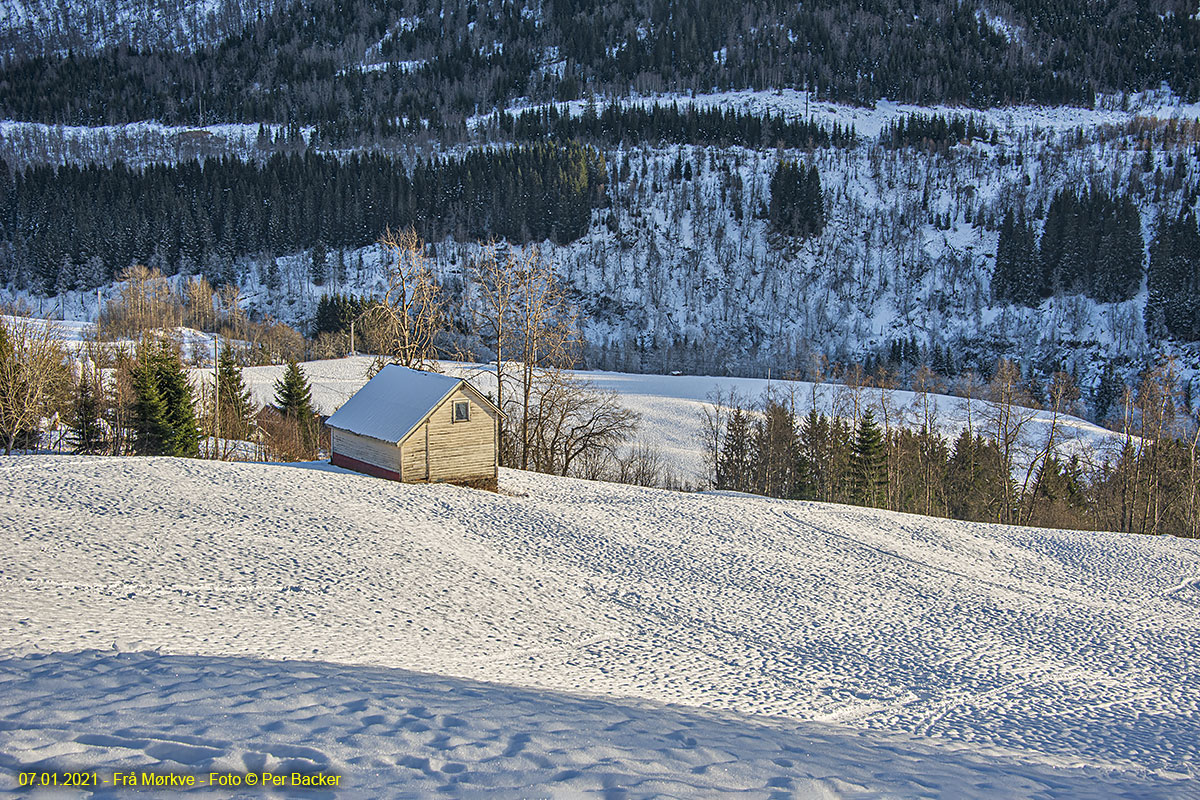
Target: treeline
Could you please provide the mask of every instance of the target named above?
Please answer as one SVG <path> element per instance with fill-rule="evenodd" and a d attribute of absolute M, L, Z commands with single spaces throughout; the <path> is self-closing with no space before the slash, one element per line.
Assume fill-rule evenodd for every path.
<path fill-rule="evenodd" d="M 114 345 L 97 340 L 87 341 L 79 353 L 68 355 L 52 323 L 15 318 L 0 321 L 0 444 L 5 452 L 47 448 L 93 454 L 201 457 L 243 460 L 290 460 L 314 458 L 325 443 L 311 402 L 309 386 L 293 361 L 277 384 L 275 406 L 257 407 L 240 373 L 241 346 L 226 340 L 217 361 L 216 382 L 190 377 L 185 362 L 186 342 L 162 332 L 145 332 L 135 344 Z"/>
<path fill-rule="evenodd" d="M 532 7 L 498 0 L 451 0 L 439 4 L 308 0 L 249 21 L 241 33 L 199 50 L 109 48 L 98 53 L 11 59 L 0 68 L 0 113 L 7 118 L 69 124 L 108 124 L 152 118 L 173 124 L 262 121 L 316 125 L 328 141 L 430 130 L 446 138 L 464 133 L 465 118 L 525 96 L 540 102 L 577 99 L 590 91 L 612 94 L 801 87 L 825 99 L 866 104 L 884 97 L 921 104 L 958 103 L 984 107 L 1027 102 L 1092 105 L 1096 94 L 1156 89 L 1164 83 L 1184 99 L 1200 98 L 1200 23 L 1187 0 L 1098 5 L 1075 0 L 1057 0 L 1049 5 L 1023 0 L 1007 5 L 1003 16 L 949 0 L 882 0 L 812 4 L 759 0 L 734 12 L 719 0 L 624 0 L 617 4 L 561 0 Z"/>
<path fill-rule="evenodd" d="M 977 120 L 975 116 L 933 114 L 929 115 L 914 114 L 902 117 L 886 125 L 880 135 L 880 143 L 892 148 L 915 147 L 943 150 L 954 145 L 983 139 L 995 143 L 999 140 L 996 131 Z"/>
<path fill-rule="evenodd" d="M 513 114 L 505 111 L 496 111 L 488 121 L 495 131 L 518 140 L 531 141 L 544 139 L 589 141 L 610 146 L 640 144 L 683 144 L 707 146 L 740 146 L 750 148 L 771 148 L 808 149 L 822 147 L 850 147 L 856 143 L 854 128 L 836 123 L 830 126 L 809 120 L 789 120 L 782 115 L 744 113 L 732 108 L 652 105 L 621 106 L 611 103 L 597 113 L 593 107 L 585 107 L 583 114 L 575 115 L 550 105 Z"/>
<path fill-rule="evenodd" d="M 108 300 L 100 310 L 96 332 L 98 341 L 138 340 L 158 331 L 186 328 L 215 334 L 222 339 L 233 339 L 242 343 L 236 353 L 242 365 L 263 365 L 304 358 L 308 346 L 303 336 L 293 328 L 269 318 L 251 319 L 241 307 L 241 295 L 237 284 L 224 284 L 216 291 L 204 276 L 192 276 L 180 282 L 178 289 L 158 272 L 138 264 L 120 274 L 122 282 L 119 292 Z M 199 365 L 213 354 L 191 342 L 192 362 Z"/>
<path fill-rule="evenodd" d="M 1083 294 L 1099 302 L 1117 302 L 1130 299 L 1140 290 L 1145 260 L 1140 213 L 1128 197 L 1114 198 L 1103 192 L 1077 194 L 1069 189 L 1058 193 L 1050 204 L 1040 240 L 1036 238 L 1032 225 L 1022 217 L 1007 213 L 1001 226 L 992 283 L 993 297 L 1000 302 L 1034 306 L 1054 294 Z"/>
<path fill-rule="evenodd" d="M 1174 400 L 1174 375 L 1168 366 L 1146 372 L 1137 391 L 1125 387 L 1113 420 L 1118 430 L 1109 443 L 1082 447 L 1065 436 L 1064 420 L 1078 396 L 1068 375 L 1055 374 L 1040 425 L 1033 426 L 1035 401 L 1023 391 L 1016 366 L 1002 361 L 982 398 L 975 397 L 974 417 L 951 443 L 939 428 L 937 401 L 921 386 L 910 409 L 895 407 L 886 388 L 869 400 L 860 387 L 842 387 L 841 410 L 832 417 L 808 402 L 775 391 L 750 408 L 736 397 L 718 397 L 704 415 L 711 481 L 716 488 L 782 498 L 844 503 L 955 519 L 1063 528 L 1170 534 L 1196 538 L 1200 533 L 1200 460 L 1197 419 Z"/>
<path fill-rule="evenodd" d="M 0 280 L 47 293 L 103 285 L 134 263 L 144 263 L 165 273 L 201 273 L 218 285 L 236 280 L 234 259 L 254 254 L 281 254 L 319 246 L 350 248 L 368 245 L 395 219 L 409 220 L 421 235 L 438 241 L 450 235 L 460 240 L 500 238 L 519 243 L 549 239 L 557 243 L 571 242 L 587 231 L 592 209 L 604 203 L 606 169 L 603 156 L 590 147 L 575 144 L 541 143 L 527 146 L 473 151 L 465 155 L 420 161 L 411 170 L 383 155 L 355 154 L 343 159 L 311 153 L 275 155 L 261 163 L 225 159 L 132 169 L 122 166 L 31 167 L 11 178 L 0 163 L 0 241 L 12 248 L 9 260 L 0 255 Z"/>

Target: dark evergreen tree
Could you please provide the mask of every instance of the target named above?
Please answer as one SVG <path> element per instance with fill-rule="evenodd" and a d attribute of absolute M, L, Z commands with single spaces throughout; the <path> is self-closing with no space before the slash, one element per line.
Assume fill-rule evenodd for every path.
<path fill-rule="evenodd" d="M 1036 306 L 1046 294 L 1041 265 L 1037 256 L 1032 230 L 1021 215 L 1015 218 L 1011 210 L 1006 214 L 1001 226 L 992 283 L 993 297 L 997 302 Z"/>
<path fill-rule="evenodd" d="M 218 414 L 218 431 L 220 438 L 243 441 L 251 438 L 255 414 L 255 409 L 251 394 L 244 382 L 241 368 L 238 364 L 233 349 L 227 340 L 221 348 L 217 370 L 216 410 Z"/>
<path fill-rule="evenodd" d="M 794 416 L 788 407 L 773 399 L 768 399 L 761 418 L 756 422 L 752 439 L 752 470 L 754 491 L 773 497 L 793 497 L 799 488 L 796 475 L 794 471 L 799 462 L 799 446 Z"/>
<path fill-rule="evenodd" d="M 1099 302 L 1118 302 L 1130 299 L 1140 291 L 1145 261 L 1145 246 L 1141 228 L 1141 217 L 1136 208 L 1127 197 L 1111 205 L 1101 222 L 1102 230 L 1098 243 L 1097 261 L 1088 295 Z"/>
<path fill-rule="evenodd" d="M 328 278 L 328 257 L 326 247 L 322 241 L 318 239 L 311 250 L 310 259 L 310 279 L 315 286 L 323 286 Z"/>
<path fill-rule="evenodd" d="M 868 409 L 863 412 L 858 424 L 854 443 L 852 465 L 853 496 L 857 504 L 875 507 L 882 507 L 886 498 L 887 474 L 887 455 L 882 432 L 875 420 L 872 410 Z"/>
<path fill-rule="evenodd" d="M 751 435 L 749 417 L 742 408 L 735 408 L 729 418 L 718 459 L 717 480 L 717 488 L 743 492 L 751 491 Z"/>
<path fill-rule="evenodd" d="M 1200 235 L 1195 215 L 1189 214 L 1161 226 L 1152 246 L 1147 280 L 1149 292 L 1144 316 L 1147 330 L 1153 337 L 1170 336 L 1189 341 L 1200 339 Z"/>
<path fill-rule="evenodd" d="M 1145 262 L 1140 213 L 1128 197 L 1116 199 L 1100 192 L 1078 195 L 1069 189 L 1056 194 L 1049 207 L 1040 245 L 1041 274 L 1039 278 L 1043 297 L 1055 293 L 1082 293 L 1100 302 L 1118 302 L 1131 299 L 1140 289 Z"/>
<path fill-rule="evenodd" d="M 294 424 L 304 451 L 310 453 L 316 450 L 317 430 L 317 422 L 311 399 L 311 387 L 298 364 L 291 360 L 285 368 L 283 376 L 275 384 L 275 402 L 276 408 L 282 416 Z"/>
<path fill-rule="evenodd" d="M 285 416 L 299 418 L 312 415 L 311 387 L 298 363 L 294 361 L 289 361 L 282 376 L 275 384 L 275 404 L 278 411 Z"/>
<path fill-rule="evenodd" d="M 103 413 L 103 386 L 96 370 L 83 363 L 75 387 L 75 395 L 70 412 L 70 426 L 77 453 L 97 453 L 105 450 L 106 440 L 106 432 L 102 419 Z"/>
<path fill-rule="evenodd" d="M 191 386 L 177 350 L 168 341 L 152 342 L 144 339 L 132 368 L 132 383 L 135 396 L 131 423 L 134 433 L 134 449 L 138 454 L 194 457 L 198 454 L 199 434 L 194 411 Z"/>
<path fill-rule="evenodd" d="M 770 184 L 771 194 L 769 212 L 769 218 L 772 229 L 782 234 L 803 238 L 818 235 L 824 228 L 824 204 L 819 173 L 813 165 L 806 169 L 793 161 L 784 160 L 777 165 Z"/>
<path fill-rule="evenodd" d="M 951 518 L 978 521 L 999 521 L 1005 495 L 1004 482 L 1013 480 L 1004 467 L 1002 457 L 997 447 L 980 436 L 974 436 L 965 428 L 955 442 L 946 473 L 948 510 Z"/>
<path fill-rule="evenodd" d="M 197 457 L 199 450 L 199 431 L 193 402 L 192 389 L 177 349 L 164 341 L 154 359 L 154 366 L 159 391 L 165 410 L 164 418 L 167 428 L 167 434 L 163 442 L 163 454 L 182 457 Z"/>
<path fill-rule="evenodd" d="M 831 500 L 830 488 L 833 482 L 833 473 L 832 438 L 828 419 L 813 408 L 806 416 L 801 427 L 799 442 L 799 456 L 805 466 L 806 499 Z"/>
<path fill-rule="evenodd" d="M 1106 418 L 1116 402 L 1120 399 L 1124 385 L 1114 363 L 1110 361 L 1106 363 L 1102 371 L 1099 383 L 1093 396 L 1093 407 L 1095 419 L 1102 421 Z"/>
<path fill-rule="evenodd" d="M 134 436 L 133 451 L 141 455 L 164 455 L 171 432 L 167 419 L 167 408 L 159 389 L 157 372 L 149 343 L 144 342 L 138 357 L 132 366 L 132 385 L 134 393 L 134 401 L 131 417 L 131 426 Z"/>

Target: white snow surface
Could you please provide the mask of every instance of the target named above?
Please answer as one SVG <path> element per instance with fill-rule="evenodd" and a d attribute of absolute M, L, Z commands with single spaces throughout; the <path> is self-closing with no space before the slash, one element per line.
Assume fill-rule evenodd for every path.
<path fill-rule="evenodd" d="M 342 796 L 712 796 L 735 792 L 751 797 L 1196 797 L 1200 773 L 1197 749 L 1200 544 L 1172 538 L 997 527 L 847 507 L 724 495 L 686 494 L 503 471 L 499 495 L 446 485 L 398 485 L 319 464 L 264 465 L 166 459 L 26 456 L 0 459 L 0 762 L 7 767 L 254 771 L 325 770 L 343 775 Z M 0 790 L 15 790 L 13 774 L 4 771 Z"/>
<path fill-rule="evenodd" d="M 331 427 L 397 444 L 443 399 L 461 384 L 461 379 L 447 375 L 411 369 L 396 365 L 386 365 L 328 419 L 327 424 Z"/>
<path fill-rule="evenodd" d="M 848 388 L 839 385 L 747 378 L 659 375 L 596 371 L 574 371 L 575 375 L 600 390 L 617 392 L 623 405 L 641 415 L 636 438 L 656 448 L 678 478 L 699 486 L 704 477 L 701 412 L 717 389 L 727 395 L 734 390 L 745 407 L 752 408 L 769 388 L 780 402 L 794 403 L 799 416 L 814 406 L 823 413 L 852 418 L 853 399 Z M 361 356 L 342 359 L 307 362 L 300 366 L 311 384 L 314 406 L 323 416 L 332 414 L 366 383 L 366 372 L 374 358 Z M 1060 427 L 1058 452 L 1062 455 L 1101 453 L 1120 444 L 1118 435 L 1078 417 L 1066 416 L 1056 422 Z M 860 398 L 860 408 L 873 408 L 877 421 L 920 428 L 919 397 L 912 392 L 864 388 Z M 983 432 L 984 403 L 977 399 L 969 404 L 964 398 L 930 394 L 937 429 L 952 442 L 969 423 L 977 433 Z M 1023 478 L 1027 460 L 1045 438 L 1052 420 L 1048 411 L 1029 411 L 1030 420 L 1018 447 L 1018 479 Z M 274 403 L 275 384 L 282 376 L 283 366 L 245 368 L 243 375 L 256 403 L 262 405 Z M 441 367 L 451 374 L 467 378 L 482 394 L 494 396 L 495 377 L 486 365 L 446 363 Z"/>

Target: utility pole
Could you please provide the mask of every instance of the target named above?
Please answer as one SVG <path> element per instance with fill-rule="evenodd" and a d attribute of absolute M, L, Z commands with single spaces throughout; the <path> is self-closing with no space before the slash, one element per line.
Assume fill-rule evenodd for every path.
<path fill-rule="evenodd" d="M 219 334 L 214 333 L 213 344 L 214 366 L 214 404 L 213 427 L 214 432 L 213 441 L 213 446 L 219 455 L 220 451 L 219 422 L 220 418 L 219 399 L 219 351 L 218 346 L 219 338 Z"/>

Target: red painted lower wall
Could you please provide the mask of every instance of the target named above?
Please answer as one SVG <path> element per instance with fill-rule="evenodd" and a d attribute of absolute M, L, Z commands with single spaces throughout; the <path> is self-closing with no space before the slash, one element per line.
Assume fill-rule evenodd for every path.
<path fill-rule="evenodd" d="M 399 473 L 335 452 L 331 456 L 331 464 L 377 477 L 396 481 L 400 481 L 401 477 Z"/>

